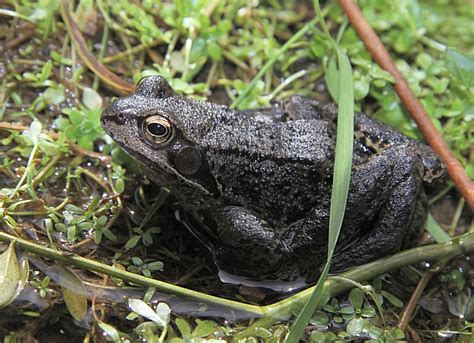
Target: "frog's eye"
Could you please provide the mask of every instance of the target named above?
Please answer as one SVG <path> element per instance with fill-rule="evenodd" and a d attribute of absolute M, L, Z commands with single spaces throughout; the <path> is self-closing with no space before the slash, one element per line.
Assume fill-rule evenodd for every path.
<path fill-rule="evenodd" d="M 172 138 L 173 134 L 173 128 L 169 120 L 161 116 L 157 115 L 146 118 L 143 124 L 143 129 L 145 137 L 152 142 L 158 144 L 162 144 L 168 141 Z"/>

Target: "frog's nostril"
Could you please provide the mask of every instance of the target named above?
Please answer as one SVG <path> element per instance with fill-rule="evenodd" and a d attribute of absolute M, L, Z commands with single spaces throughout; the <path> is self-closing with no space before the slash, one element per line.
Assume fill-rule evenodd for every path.
<path fill-rule="evenodd" d="M 117 117 L 119 123 L 123 124 L 124 122 L 125 124 L 126 119 L 124 114 L 120 112 L 121 113 L 118 113 L 116 117 Z"/>
<path fill-rule="evenodd" d="M 106 125 L 107 122 L 113 122 L 119 125 L 124 124 L 126 121 L 126 115 L 122 112 L 108 111 L 104 111 L 102 115 L 102 125 Z"/>

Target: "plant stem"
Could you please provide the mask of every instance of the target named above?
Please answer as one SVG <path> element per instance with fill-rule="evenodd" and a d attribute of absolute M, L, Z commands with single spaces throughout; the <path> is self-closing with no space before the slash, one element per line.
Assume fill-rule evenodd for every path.
<path fill-rule="evenodd" d="M 11 194 L 9 195 L 9 199 L 13 199 L 16 194 L 20 189 L 29 174 L 33 172 L 34 165 L 33 164 L 34 159 L 38 150 L 38 143 L 36 143 L 33 147 L 28 160 L 27 165 L 17 185 Z"/>
<path fill-rule="evenodd" d="M 264 314 L 262 307 L 254 305 L 246 304 L 205 294 L 161 281 L 146 277 L 141 275 L 118 269 L 108 265 L 89 259 L 78 256 L 69 256 L 60 251 L 55 250 L 8 234 L 0 231 L 0 241 L 9 242 L 13 242 L 19 247 L 25 250 L 36 254 L 43 257 L 47 257 L 55 260 L 97 272 L 106 274 L 112 277 L 116 277 L 129 282 L 155 288 L 159 291 L 175 294 L 192 298 L 196 300 L 226 307 L 251 313 L 258 317 Z"/>
<path fill-rule="evenodd" d="M 132 283 L 155 288 L 159 291 L 189 297 L 195 300 L 226 307 L 231 309 L 244 311 L 257 317 L 267 317 L 264 322 L 269 323 L 285 318 L 290 314 L 291 305 L 295 302 L 305 302 L 314 290 L 315 286 L 309 288 L 274 304 L 263 306 L 252 305 L 208 295 L 164 282 L 126 271 L 120 270 L 105 264 L 78 256 L 71 256 L 44 246 L 14 236 L 0 231 L 0 241 L 7 242 L 13 242 L 22 249 L 29 252 L 82 268 L 106 274 Z M 353 284 L 342 279 L 339 277 L 347 278 L 357 282 L 362 282 L 371 280 L 378 275 L 395 270 L 407 265 L 455 258 L 465 254 L 472 254 L 474 250 L 474 233 L 469 233 L 442 244 L 436 244 L 419 247 L 404 251 L 390 257 L 362 265 L 342 274 L 337 278 L 328 277 L 324 286 L 329 292 L 332 297 L 353 288 Z M 250 332 L 256 328 L 255 323 L 244 332 Z M 259 320 L 258 325 L 263 326 Z"/>

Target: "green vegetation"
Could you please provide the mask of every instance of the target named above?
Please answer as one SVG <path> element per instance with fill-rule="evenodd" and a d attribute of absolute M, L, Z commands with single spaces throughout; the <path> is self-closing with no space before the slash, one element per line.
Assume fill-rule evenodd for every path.
<path fill-rule="evenodd" d="M 222 287 L 205 262 L 205 253 L 173 219 L 172 197 L 148 184 L 134 163 L 104 133 L 99 123 L 101 111 L 116 94 L 81 62 L 62 21 L 59 0 L 17 0 L 0 4 L 0 48 L 3 58 L 0 64 L 0 231 L 73 254 L 77 254 L 117 268 L 216 295 Z M 297 93 L 326 102 L 336 97 L 335 71 L 337 64 L 334 43 L 316 22 L 313 5 L 295 1 L 259 3 L 255 1 L 130 1 L 80 0 L 73 16 L 86 40 L 88 48 L 106 68 L 133 84 L 145 75 L 160 74 L 167 78 L 178 93 L 228 104 L 240 109 L 263 107 Z M 65 329 L 66 334 L 96 339 L 104 334 L 113 341 L 150 341 L 202 339 L 217 342 L 251 327 L 253 320 L 235 323 L 200 317 L 207 307 L 181 314 L 171 312 L 166 300 L 151 304 L 155 289 L 133 295 L 145 301 L 124 302 L 106 295 L 107 290 L 130 292 L 135 283 L 77 269 L 73 272 L 50 259 L 32 258 L 29 265 L 21 255 L 16 263 L 10 248 L 0 259 L 0 265 L 12 279 L 28 280 L 27 288 L 37 290 L 26 305 L 1 308 L 0 336 L 7 342 L 40 335 L 44 327 L 54 327 L 43 339 Z M 474 13 L 469 1 L 359 0 L 359 6 L 396 61 L 398 67 L 469 174 L 474 179 Z M 438 341 L 445 336 L 472 339 L 474 322 L 472 262 L 459 259 L 446 266 L 419 301 L 419 309 L 405 332 L 396 327 L 400 313 L 425 269 L 417 265 L 374 279 L 367 285 L 355 284 L 352 291 L 331 299 L 312 315 L 303 338 L 316 342 L 359 337 L 366 340 L 391 342 L 404 339 Z M 422 139 L 394 91 L 392 77 L 375 64 L 335 1 L 324 5 L 321 11 L 339 50 L 348 56 L 353 70 L 355 108 L 399 128 L 404 133 Z M 473 218 L 449 181 L 434 192 L 429 228 L 443 239 L 474 230 Z M 296 301 L 289 320 L 267 322 L 256 328 L 246 342 L 281 342 L 304 305 Z M 94 305 L 89 328 L 72 332 L 73 320 L 84 317 L 84 284 L 89 293 L 89 309 Z M 257 299 L 233 289 L 230 294 L 251 303 Z M 18 296 L 14 288 L 0 303 L 7 304 Z"/>

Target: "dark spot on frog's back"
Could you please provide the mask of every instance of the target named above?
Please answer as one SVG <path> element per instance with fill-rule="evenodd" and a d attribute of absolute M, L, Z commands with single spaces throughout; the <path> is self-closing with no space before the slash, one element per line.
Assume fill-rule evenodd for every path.
<path fill-rule="evenodd" d="M 207 236 L 212 236 L 213 244 L 209 246 L 220 269 L 254 280 L 271 279 L 293 280 L 303 276 L 313 280 L 326 257 L 328 216 L 330 204 L 337 109 L 335 105 L 321 105 L 316 101 L 297 96 L 287 100 L 285 111 L 290 120 L 283 118 L 281 108 L 239 112 L 226 107 L 177 96 L 162 77 L 154 76 L 142 80 L 132 96 L 119 99 L 104 112 L 102 121 L 105 131 L 145 167 L 150 179 L 170 189 L 177 197 L 186 222 L 191 221 L 190 229 L 205 242 Z M 430 148 L 397 132 L 392 128 L 358 113 L 355 117 L 356 137 L 353 168 L 347 206 L 337 251 L 332 268 L 333 272 L 364 263 L 395 253 L 400 249 L 415 245 L 426 216 L 423 181 L 433 181 L 443 174 L 442 164 Z M 172 133 L 170 140 L 160 139 L 151 144 L 143 131 L 140 119 L 155 114 L 168 120 Z M 117 123 L 122 108 L 127 108 L 125 125 Z M 148 134 L 158 137 L 163 132 L 154 130 Z"/>

